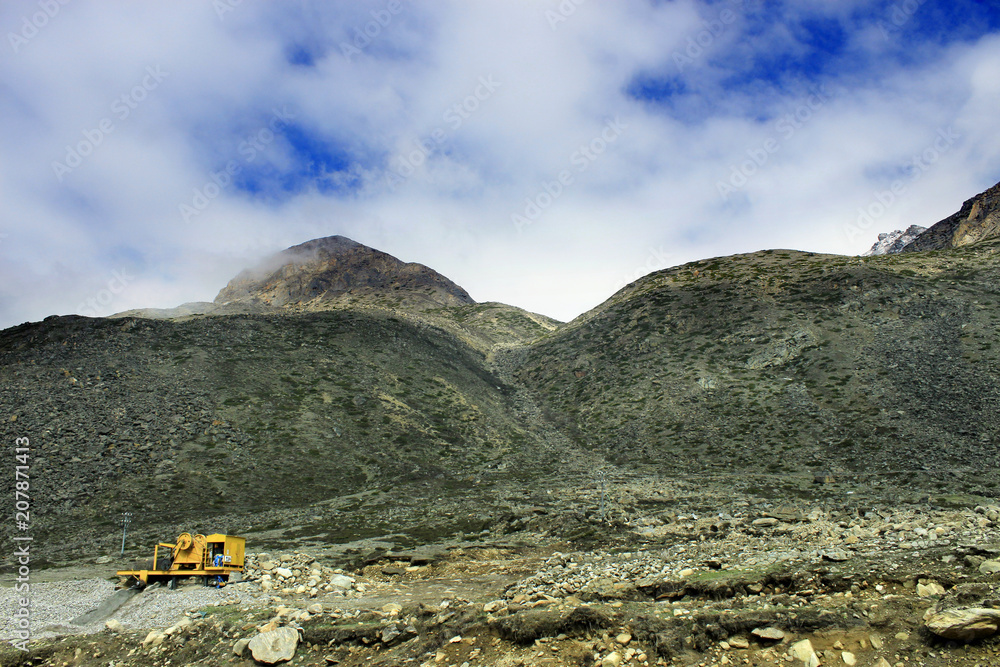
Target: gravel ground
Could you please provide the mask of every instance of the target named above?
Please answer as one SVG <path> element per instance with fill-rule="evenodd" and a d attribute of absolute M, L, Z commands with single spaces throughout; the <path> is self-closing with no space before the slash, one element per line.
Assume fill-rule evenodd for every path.
<path fill-rule="evenodd" d="M 267 603 L 268 597 L 245 585 L 232 585 L 222 589 L 199 586 L 186 586 L 173 591 L 162 588 L 148 590 L 134 597 L 108 618 L 118 619 L 127 629 L 148 629 L 168 627 L 187 611 L 211 605 L 239 604 L 245 607 L 260 606 Z M 68 625 L 71 620 L 94 608 L 114 593 L 114 584 L 104 578 L 32 584 L 30 594 L 32 614 L 32 638 L 38 638 L 64 634 L 97 632 L 104 628 L 104 620 L 83 627 Z M 0 593 L 0 641 L 13 638 L 13 613 L 18 608 L 17 595 L 12 588 L 1 588 Z"/>

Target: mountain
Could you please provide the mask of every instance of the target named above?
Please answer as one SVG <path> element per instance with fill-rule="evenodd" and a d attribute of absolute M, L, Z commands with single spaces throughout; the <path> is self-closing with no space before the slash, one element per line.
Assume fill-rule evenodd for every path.
<path fill-rule="evenodd" d="M 903 252 L 913 252 L 961 247 L 981 241 L 1000 237 L 1000 183 L 992 187 L 976 196 L 965 201 L 960 211 L 935 224 L 913 241 L 904 247 Z"/>
<path fill-rule="evenodd" d="M 137 544 L 184 530 L 231 530 L 279 550 L 290 538 L 325 544 L 371 539 L 411 545 L 488 529 L 501 533 L 529 525 L 562 536 L 588 535 L 595 519 L 594 474 L 601 470 L 632 485 L 615 501 L 639 514 L 664 482 L 689 485 L 697 512 L 713 512 L 708 490 L 766 502 L 790 498 L 842 500 L 848 488 L 890 503 L 991 496 L 1000 482 L 1000 344 L 996 341 L 1000 295 L 1000 239 L 992 237 L 940 251 L 852 257 L 774 250 L 699 261 L 650 274 L 626 287 L 596 308 L 566 324 L 504 304 L 474 302 L 464 289 L 435 272 L 337 236 L 297 245 L 231 280 L 213 304 L 189 304 L 158 320 L 125 313 L 112 318 L 54 317 L 0 331 L 0 436 L 31 438 L 33 506 L 40 539 L 59 539 L 62 559 L 114 547 L 114 516 L 133 511 Z M 988 199 L 976 199 L 962 219 L 989 222 L 995 214 Z M 814 476 L 847 484 L 813 485 Z M 6 478 L 0 493 L 12 493 L 14 479 Z"/>
<path fill-rule="evenodd" d="M 547 415 L 583 449 L 597 452 L 615 464 L 670 478 L 719 480 L 744 493 L 765 492 L 777 497 L 807 493 L 812 472 L 854 475 L 886 491 L 944 488 L 985 493 L 997 483 L 1000 392 L 1000 352 L 996 331 L 1000 293 L 1000 241 L 993 240 L 937 254 L 915 253 L 857 258 L 778 250 L 705 260 L 651 274 L 626 287 L 602 305 L 532 345 L 515 379 L 532 390 Z"/>
<path fill-rule="evenodd" d="M 927 229 L 917 225 L 911 225 L 905 231 L 901 230 L 896 230 L 889 233 L 880 233 L 878 237 L 878 241 L 866 252 L 861 256 L 870 256 L 890 254 L 901 252 L 904 247 L 909 244 Z"/>
<path fill-rule="evenodd" d="M 289 248 L 259 265 L 236 276 L 216 297 L 215 304 L 221 307 L 242 305 L 251 310 L 278 308 L 303 311 L 320 310 L 362 299 L 372 299 L 390 306 L 420 309 L 467 305 L 476 303 L 465 290 L 435 271 L 421 264 L 405 263 L 390 255 L 341 236 L 334 236 L 312 240 Z"/>

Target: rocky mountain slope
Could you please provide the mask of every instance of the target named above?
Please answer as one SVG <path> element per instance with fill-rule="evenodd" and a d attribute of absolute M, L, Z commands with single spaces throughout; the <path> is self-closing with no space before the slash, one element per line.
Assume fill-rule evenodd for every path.
<path fill-rule="evenodd" d="M 895 230 L 889 233 L 880 233 L 877 240 L 869 250 L 863 253 L 863 256 L 872 256 L 898 253 L 907 245 L 916 239 L 916 238 L 927 229 L 918 225 L 911 225 L 905 230 Z"/>
<path fill-rule="evenodd" d="M 216 305 L 233 307 L 238 304 L 250 310 L 278 308 L 308 311 L 328 309 L 332 304 L 349 303 L 353 300 L 368 300 L 408 309 L 475 304 L 473 300 L 464 289 L 430 268 L 416 263 L 405 263 L 390 255 L 340 236 L 312 240 L 290 248 L 266 260 L 259 266 L 241 273 L 222 289 L 215 300 Z"/>
<path fill-rule="evenodd" d="M 921 234 L 912 242 L 905 246 L 903 252 L 912 252 L 960 247 L 984 240 L 1000 237 L 1000 183 L 964 202 L 959 212 L 937 223 Z"/>
<path fill-rule="evenodd" d="M 713 483 L 755 498 L 820 497 L 852 487 L 892 502 L 993 495 L 997 492 L 1000 385 L 996 339 L 1000 282 L 999 239 L 944 250 L 857 258 L 778 250 L 696 262 L 648 275 L 568 325 L 503 304 L 477 304 L 446 277 L 337 236 L 290 248 L 261 270 L 240 274 L 209 308 L 193 304 L 169 319 L 55 317 L 0 332 L 0 430 L 9 441 L 27 434 L 32 438 L 39 530 L 60 535 L 68 553 L 114 537 L 113 524 L 120 511 L 135 511 L 149 535 L 181 529 L 230 529 L 260 537 L 280 525 L 333 542 L 389 536 L 406 545 L 457 532 L 536 524 L 562 534 L 586 534 L 596 510 L 581 489 L 594 489 L 597 469 L 621 480 L 689 479 L 694 490 Z"/>
<path fill-rule="evenodd" d="M 599 452 L 611 462 L 667 476 L 700 476 L 725 482 L 743 491 L 784 495 L 805 493 L 813 478 L 805 473 L 846 475 L 871 483 L 876 490 L 995 492 L 997 482 L 1000 385 L 997 337 L 1000 297 L 1000 242 L 990 241 L 946 251 L 857 258 L 778 250 L 701 261 L 645 276 L 597 308 L 534 344 L 517 374 L 518 381 L 532 388 L 547 412 L 582 448 Z"/>

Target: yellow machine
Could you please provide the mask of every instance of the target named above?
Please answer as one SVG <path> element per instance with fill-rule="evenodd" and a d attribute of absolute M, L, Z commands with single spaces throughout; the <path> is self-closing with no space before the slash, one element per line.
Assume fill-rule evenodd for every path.
<path fill-rule="evenodd" d="M 117 575 L 133 578 L 138 585 L 142 586 L 155 581 L 166 581 L 170 587 L 175 586 L 179 577 L 199 576 L 204 577 L 206 585 L 225 585 L 233 573 L 242 573 L 244 566 L 245 538 L 220 534 L 193 536 L 189 533 L 181 533 L 175 544 L 159 543 L 155 546 L 153 559 L 150 569 L 118 570 Z"/>

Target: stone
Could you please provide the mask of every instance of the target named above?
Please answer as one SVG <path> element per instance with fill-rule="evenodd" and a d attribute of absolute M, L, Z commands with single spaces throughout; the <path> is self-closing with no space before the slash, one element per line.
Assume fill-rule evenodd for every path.
<path fill-rule="evenodd" d="M 856 656 L 852 653 L 844 650 L 841 654 L 842 661 L 849 667 L 853 667 L 857 664 L 857 660 Z"/>
<path fill-rule="evenodd" d="M 394 603 L 389 603 L 382 606 L 381 610 L 386 613 L 393 616 L 398 615 L 402 610 L 402 606 L 398 604 Z"/>
<path fill-rule="evenodd" d="M 335 574 L 330 577 L 329 585 L 336 589 L 345 590 L 349 590 L 353 588 L 354 584 L 354 579 L 344 575 Z"/>
<path fill-rule="evenodd" d="M 394 623 L 383 628 L 380 635 L 383 643 L 388 644 L 402 635 L 399 629 Z"/>
<path fill-rule="evenodd" d="M 125 630 L 124 626 L 118 620 L 114 619 L 110 619 L 105 622 L 105 627 L 112 632 L 119 633 Z"/>
<path fill-rule="evenodd" d="M 763 517 L 757 519 L 752 522 L 752 525 L 755 527 L 765 528 L 777 526 L 781 522 L 777 519 L 772 517 Z"/>
<path fill-rule="evenodd" d="M 235 656 L 241 657 L 243 656 L 250 642 L 250 638 L 242 638 L 235 643 L 233 647 L 233 652 Z"/>
<path fill-rule="evenodd" d="M 265 664 L 274 664 L 291 660 L 294 656 L 299 639 L 299 633 L 297 629 L 285 626 L 257 635 L 251 639 L 248 645 L 254 659 Z"/>
<path fill-rule="evenodd" d="M 486 613 L 492 613 L 498 611 L 504 607 L 505 603 L 500 600 L 495 600 L 485 604 L 483 610 Z"/>
<path fill-rule="evenodd" d="M 758 638 L 773 641 L 780 641 L 785 638 L 785 633 L 780 629 L 772 627 L 765 628 L 756 628 L 750 633 Z"/>
<path fill-rule="evenodd" d="M 683 577 L 689 577 L 693 575 L 695 571 L 690 568 L 686 568 L 679 571 L 678 576 Z"/>
<path fill-rule="evenodd" d="M 1000 561 L 992 560 L 985 560 L 979 566 L 979 572 L 984 575 L 988 575 L 1000 572 Z"/>
<path fill-rule="evenodd" d="M 884 644 L 880 636 L 872 634 L 873 635 L 869 635 L 869 641 L 872 647 L 877 650 L 881 650 Z"/>
<path fill-rule="evenodd" d="M 878 662 L 873 666 L 875 667 L 892 667 L 892 665 L 883 657 L 884 658 L 880 658 Z"/>
<path fill-rule="evenodd" d="M 307 611 L 311 614 L 316 615 L 323 613 L 323 607 L 320 603 L 315 603 L 307 607 Z"/>
<path fill-rule="evenodd" d="M 622 633 L 616 636 L 616 642 L 624 646 L 628 645 L 632 641 L 632 636 L 627 633 Z"/>
<path fill-rule="evenodd" d="M 928 610 L 924 617 L 925 627 L 933 633 L 944 638 L 962 641 L 971 641 L 991 636 L 996 633 L 1000 624 L 1000 610 L 974 607 L 948 609 L 940 611 Z"/>
<path fill-rule="evenodd" d="M 163 642 L 167 635 L 163 632 L 159 630 L 152 630 L 146 636 L 142 643 L 143 646 L 158 646 Z"/>
<path fill-rule="evenodd" d="M 274 570 L 276 575 L 283 578 L 288 579 L 293 577 L 293 573 L 290 569 L 283 567 L 279 567 Z"/>
<path fill-rule="evenodd" d="M 602 660 L 601 667 L 619 667 L 622 662 L 622 656 L 617 652 L 613 652 Z"/>
<path fill-rule="evenodd" d="M 851 554 L 841 549 L 833 549 L 822 552 L 822 559 L 834 562 L 841 562 L 849 560 L 851 558 Z"/>
<path fill-rule="evenodd" d="M 945 594 L 945 590 L 943 586 L 936 582 L 929 582 L 926 584 L 917 584 L 916 591 L 919 597 L 942 596 Z"/>
<path fill-rule="evenodd" d="M 792 644 L 789 648 L 789 653 L 794 659 L 802 662 L 808 667 L 819 667 L 820 663 L 818 658 L 809 639 L 804 639 Z"/>
<path fill-rule="evenodd" d="M 746 638 L 740 637 L 732 637 L 727 640 L 729 644 L 732 648 L 739 649 L 749 649 L 749 642 Z"/>

